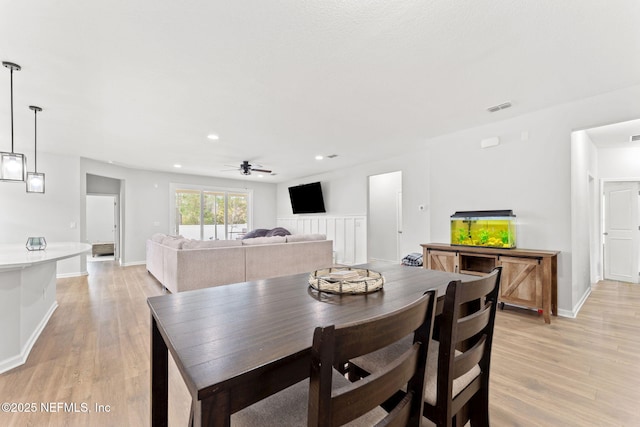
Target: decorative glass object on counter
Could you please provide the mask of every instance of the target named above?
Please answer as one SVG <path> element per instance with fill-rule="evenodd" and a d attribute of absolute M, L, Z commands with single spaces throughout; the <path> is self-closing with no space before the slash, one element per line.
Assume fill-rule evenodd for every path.
<path fill-rule="evenodd" d="M 451 231 L 451 245 L 459 245 L 504 248 L 516 248 L 516 217 L 511 210 L 492 210 L 490 211 L 458 211 L 450 217 Z"/>
<path fill-rule="evenodd" d="M 26 244 L 26 248 L 30 251 L 35 251 L 44 250 L 46 247 L 46 241 L 44 237 L 29 237 Z"/>

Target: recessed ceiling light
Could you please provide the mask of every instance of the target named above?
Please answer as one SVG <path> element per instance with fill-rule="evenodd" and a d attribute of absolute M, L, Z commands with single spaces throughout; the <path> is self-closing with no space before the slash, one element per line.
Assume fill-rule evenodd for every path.
<path fill-rule="evenodd" d="M 323 160 L 324 157 L 321 155 L 316 155 L 315 158 L 317 160 Z"/>
<path fill-rule="evenodd" d="M 176 168 L 180 168 L 183 166 L 180 164 L 174 164 L 173 167 Z"/>
<path fill-rule="evenodd" d="M 211 140 L 219 140 L 219 136 L 215 134 L 209 134 L 208 136 L 207 134 L 207 138 Z"/>
<path fill-rule="evenodd" d="M 260 175 L 259 173 L 258 178 L 262 178 L 265 176 L 261 174 Z"/>

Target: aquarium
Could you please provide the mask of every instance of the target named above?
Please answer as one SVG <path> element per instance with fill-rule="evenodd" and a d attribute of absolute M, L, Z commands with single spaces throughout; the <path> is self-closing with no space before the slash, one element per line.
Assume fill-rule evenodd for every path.
<path fill-rule="evenodd" d="M 451 245 L 459 245 L 504 248 L 516 248 L 516 217 L 511 210 L 496 210 L 494 211 L 459 211 L 451 216 Z"/>

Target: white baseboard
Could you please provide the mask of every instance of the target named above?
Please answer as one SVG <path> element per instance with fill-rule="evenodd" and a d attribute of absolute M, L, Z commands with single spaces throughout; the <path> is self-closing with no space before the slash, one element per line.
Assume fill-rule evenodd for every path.
<path fill-rule="evenodd" d="M 146 261 L 133 261 L 135 262 L 130 262 L 121 264 L 122 267 L 136 266 L 141 265 L 146 265 Z"/>
<path fill-rule="evenodd" d="M 580 310 L 590 295 L 591 293 L 591 287 L 589 287 L 583 295 L 579 302 L 575 305 L 572 311 L 558 309 L 558 315 L 564 317 L 572 318 L 576 318 Z"/>
<path fill-rule="evenodd" d="M 88 276 L 88 272 L 85 270 L 81 272 L 68 273 L 60 274 L 56 274 L 56 278 L 58 279 L 63 278 L 70 278 L 75 277 Z"/>
<path fill-rule="evenodd" d="M 0 361 L 0 374 L 19 366 L 25 363 L 33 346 L 58 306 L 57 301 L 54 301 L 52 305 L 27 341 L 24 346 L 20 354 L 4 360 Z"/>

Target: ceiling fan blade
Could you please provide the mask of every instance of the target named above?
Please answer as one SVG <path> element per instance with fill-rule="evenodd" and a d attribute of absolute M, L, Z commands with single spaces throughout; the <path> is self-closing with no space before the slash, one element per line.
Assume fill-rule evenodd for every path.
<path fill-rule="evenodd" d="M 252 168 L 250 169 L 254 172 L 257 172 L 270 173 L 272 172 L 271 170 L 261 169 Z"/>

